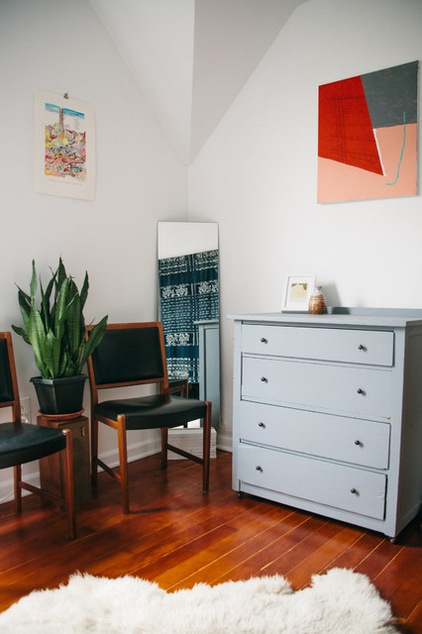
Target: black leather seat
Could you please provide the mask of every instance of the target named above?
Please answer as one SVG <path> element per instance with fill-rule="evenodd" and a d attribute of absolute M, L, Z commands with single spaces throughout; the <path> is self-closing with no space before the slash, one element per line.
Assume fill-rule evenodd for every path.
<path fill-rule="evenodd" d="M 142 322 L 140 323 L 108 324 L 103 340 L 88 360 L 88 369 L 91 392 L 91 408 L 92 476 L 93 486 L 97 484 L 97 469 L 99 465 L 120 483 L 122 495 L 122 509 L 124 513 L 129 513 L 129 495 L 127 469 L 127 432 L 132 430 L 153 429 L 161 429 L 162 465 L 165 469 L 167 465 L 167 449 L 201 464 L 202 470 L 203 492 L 208 491 L 209 485 L 211 418 L 211 403 L 173 395 L 169 383 L 167 371 L 162 324 L 158 322 Z M 203 445 L 202 457 L 183 450 L 168 443 L 168 428 L 181 426 L 197 419 L 203 419 Z M 98 421 L 103 423 L 117 430 L 120 462 L 119 470 L 111 468 L 98 457 Z M 118 388 L 140 385 L 146 386 L 154 384 L 158 387 L 158 393 L 118 399 L 99 401 L 99 391 L 103 389 Z M 89 337 L 89 326 L 86 333 Z"/>
<path fill-rule="evenodd" d="M 22 507 L 22 489 L 27 490 L 40 496 L 45 500 L 67 510 L 69 538 L 73 539 L 76 535 L 72 446 L 72 439 L 70 431 L 39 426 L 21 422 L 21 411 L 18 387 L 11 335 L 9 332 L 0 332 L 0 408 L 11 408 L 11 422 L 0 423 L 0 469 L 14 467 L 14 481 L 15 511 L 20 514 Z M 22 465 L 45 457 L 58 452 L 63 452 L 64 461 L 65 491 L 63 497 L 58 496 L 32 484 L 22 481 Z"/>

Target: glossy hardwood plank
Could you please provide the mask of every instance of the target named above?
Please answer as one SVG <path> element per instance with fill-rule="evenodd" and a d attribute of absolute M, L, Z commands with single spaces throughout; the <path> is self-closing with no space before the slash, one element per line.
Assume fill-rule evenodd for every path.
<path fill-rule="evenodd" d="M 43 506 L 35 495 L 24 498 L 24 511 L 21 517 L 15 517 L 12 502 L 0 505 L 0 611 L 32 590 L 56 586 L 67 581 L 69 575 L 77 571 L 113 577 L 130 573 L 156 582 L 170 591 L 203 582 L 214 584 L 231 579 L 238 580 L 260 575 L 283 574 L 297 590 L 308 585 L 312 575 L 322 573 L 333 567 L 345 567 L 367 574 L 383 596 L 390 601 L 405 634 L 422 634 L 422 537 L 415 520 L 400 536 L 397 544 L 393 544 L 381 535 L 295 509 L 247 496 L 240 499 L 231 488 L 231 454 L 220 453 L 211 465 L 211 488 L 208 495 L 202 495 L 200 466 L 184 461 L 170 461 L 167 472 L 160 469 L 159 456 L 154 456 L 130 465 L 130 488 L 132 512 L 129 516 L 121 515 L 119 486 L 105 474 L 100 474 L 98 487 L 90 503 L 77 509 L 78 537 L 74 542 L 64 541 L 67 520 L 53 509 Z"/>

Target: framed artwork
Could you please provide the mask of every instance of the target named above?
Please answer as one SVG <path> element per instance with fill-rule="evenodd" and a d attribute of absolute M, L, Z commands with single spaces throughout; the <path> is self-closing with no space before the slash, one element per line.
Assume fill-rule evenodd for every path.
<path fill-rule="evenodd" d="M 418 188 L 417 177 L 418 105 L 418 61 L 409 63 L 319 86 L 318 139 L 318 203 L 323 203 L 411 196 L 417 195 Z"/>
<path fill-rule="evenodd" d="M 95 196 L 96 165 L 95 146 L 95 124 L 93 107 L 89 104 L 70 98 L 67 94 L 63 95 L 43 90 L 37 90 L 35 94 L 35 192 L 89 200 L 93 200 Z"/>
<path fill-rule="evenodd" d="M 308 305 L 309 297 L 314 290 L 315 280 L 315 275 L 301 276 L 292 275 L 288 276 L 287 280 L 283 310 L 285 312 L 308 312 Z"/>

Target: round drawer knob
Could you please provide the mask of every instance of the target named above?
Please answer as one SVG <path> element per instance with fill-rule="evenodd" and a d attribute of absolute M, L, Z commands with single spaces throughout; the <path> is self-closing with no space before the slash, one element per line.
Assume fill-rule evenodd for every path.
<path fill-rule="evenodd" d="M 263 376 L 262 378 L 261 376 L 261 382 L 266 383 L 268 382 L 268 379 L 267 378 Z"/>
<path fill-rule="evenodd" d="M 266 423 L 260 422 L 259 421 L 258 425 L 260 428 L 264 428 L 266 427 L 265 424 Z"/>
<path fill-rule="evenodd" d="M 358 349 L 358 350 L 363 351 L 367 350 L 366 349 L 366 348 L 363 344 L 359 344 Z"/>
<path fill-rule="evenodd" d="M 261 343 L 267 344 L 268 342 L 269 341 L 265 338 L 263 336 L 260 340 Z"/>
<path fill-rule="evenodd" d="M 357 438 L 354 442 L 355 445 L 358 446 L 363 446 L 363 443 L 358 439 Z"/>
<path fill-rule="evenodd" d="M 260 472 L 264 471 L 263 470 L 262 467 L 258 465 L 257 467 L 256 465 L 256 470 Z"/>
<path fill-rule="evenodd" d="M 358 388 L 357 391 L 358 394 L 363 395 L 365 394 L 364 390 L 362 388 Z"/>
<path fill-rule="evenodd" d="M 355 488 L 351 488 L 350 491 L 352 494 L 357 495 L 358 495 L 358 490 Z"/>

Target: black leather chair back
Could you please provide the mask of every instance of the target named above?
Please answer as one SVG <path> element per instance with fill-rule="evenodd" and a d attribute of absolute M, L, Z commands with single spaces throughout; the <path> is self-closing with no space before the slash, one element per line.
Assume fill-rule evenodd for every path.
<path fill-rule="evenodd" d="M 0 338 L 0 407 L 2 403 L 8 403 L 15 398 L 10 370 L 9 356 L 7 340 L 4 338 Z"/>
<path fill-rule="evenodd" d="M 162 359 L 159 326 L 152 325 L 147 327 L 120 329 L 107 328 L 103 339 L 92 355 L 92 364 L 97 386 L 112 384 L 116 385 L 121 384 L 139 383 L 163 379 L 165 375 Z"/>

